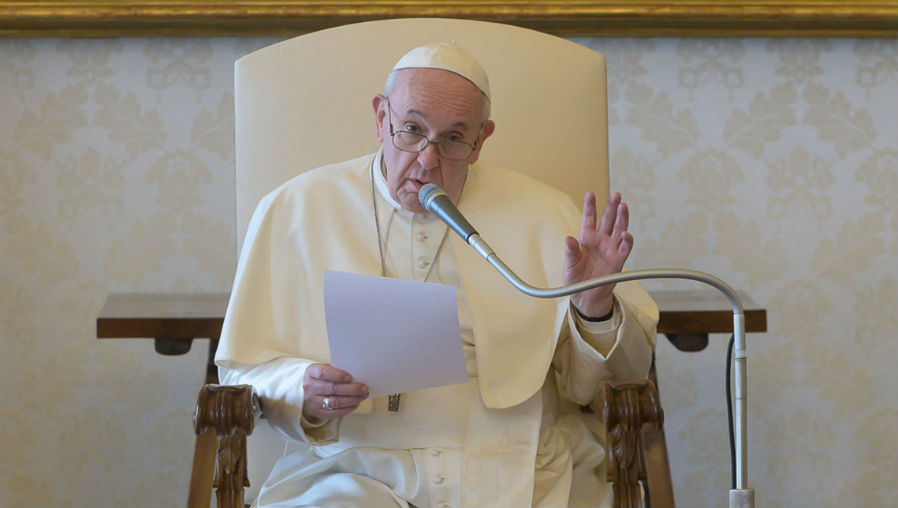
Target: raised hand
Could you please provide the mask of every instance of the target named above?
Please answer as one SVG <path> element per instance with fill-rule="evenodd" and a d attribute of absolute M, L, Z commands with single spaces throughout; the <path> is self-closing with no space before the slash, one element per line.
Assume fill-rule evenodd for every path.
<path fill-rule="evenodd" d="M 584 198 L 584 205 L 580 232 L 577 239 L 570 236 L 565 238 L 564 264 L 562 276 L 563 284 L 572 284 L 604 275 L 620 272 L 633 247 L 634 239 L 628 231 L 629 212 L 626 203 L 622 202 L 620 194 L 616 192 L 610 197 L 597 228 L 597 211 L 595 194 L 589 191 Z M 605 285 L 572 295 L 571 300 L 576 309 L 585 316 L 596 318 L 606 315 L 611 311 L 613 303 L 612 293 L 613 285 Z"/>

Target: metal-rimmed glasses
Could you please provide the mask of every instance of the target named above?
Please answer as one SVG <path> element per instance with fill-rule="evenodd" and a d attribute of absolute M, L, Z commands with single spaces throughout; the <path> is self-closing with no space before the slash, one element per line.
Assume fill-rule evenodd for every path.
<path fill-rule="evenodd" d="M 394 146 L 399 150 L 412 153 L 419 153 L 423 151 L 431 144 L 436 145 L 439 153 L 444 159 L 459 161 L 468 159 L 477 148 L 477 141 L 472 144 L 456 138 L 444 136 L 437 141 L 432 140 L 425 135 L 405 130 L 395 131 L 392 122 L 392 108 L 388 97 L 386 97 L 388 112 L 391 139 Z M 481 123 L 478 134 L 483 127 L 483 123 Z"/>

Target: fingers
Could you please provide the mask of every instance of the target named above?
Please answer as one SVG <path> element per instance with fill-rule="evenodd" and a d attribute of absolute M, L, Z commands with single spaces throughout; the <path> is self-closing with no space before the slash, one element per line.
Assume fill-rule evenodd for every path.
<path fill-rule="evenodd" d="M 596 199 L 594 192 L 587 192 L 584 197 L 584 203 L 581 224 L 581 234 L 584 232 L 594 232 L 596 228 L 597 212 Z"/>
<path fill-rule="evenodd" d="M 305 385 L 303 389 L 314 395 L 318 395 L 325 396 L 329 395 L 346 396 L 367 396 L 368 392 L 367 386 L 363 384 L 354 382 L 352 383 L 335 383 L 313 380 Z"/>
<path fill-rule="evenodd" d="M 616 208 L 614 227 L 612 234 L 612 236 L 620 236 L 627 231 L 629 223 L 629 215 L 628 206 L 623 202 L 619 202 Z"/>
<path fill-rule="evenodd" d="M 618 250 L 620 257 L 621 268 L 632 250 L 634 243 L 634 239 L 632 235 L 628 232 L 624 232 L 621 236 L 621 240 Z"/>
<path fill-rule="evenodd" d="M 580 243 L 574 238 L 570 236 L 566 236 L 565 239 L 565 250 L 564 248 L 565 265 L 569 267 L 577 264 L 580 260 L 581 254 Z"/>
<path fill-rule="evenodd" d="M 315 396 L 313 397 L 307 397 L 304 402 L 303 413 L 306 417 L 313 416 L 316 418 L 324 420 L 343 416 L 352 412 L 360 405 L 365 398 L 333 396 Z"/>
<path fill-rule="evenodd" d="M 618 210 L 621 203 L 621 193 L 615 192 L 609 199 L 606 204 L 598 231 L 603 234 L 611 235 L 618 218 Z"/>
<path fill-rule="evenodd" d="M 324 419 L 342 416 L 352 411 L 364 400 L 369 396 L 368 387 L 364 384 L 352 381 L 352 377 L 349 373 L 326 364 L 317 363 L 310 365 L 307 369 L 303 380 L 304 402 L 303 413 Z"/>
<path fill-rule="evenodd" d="M 324 381 L 328 381 L 336 383 L 347 383 L 352 380 L 352 376 L 347 372 L 327 364 L 316 363 L 311 365 L 307 370 L 312 378 Z"/>
<path fill-rule="evenodd" d="M 307 376 L 303 383 L 303 387 L 306 392 L 311 395 L 315 395 L 326 396 L 331 395 L 365 397 L 368 395 L 368 389 L 366 385 L 352 381 L 352 377 L 349 373 L 326 364 L 312 364 L 307 370 Z"/>
<path fill-rule="evenodd" d="M 329 396 L 317 396 L 311 400 L 315 405 L 325 411 L 334 411 L 357 408 L 365 398 L 363 397 L 351 397 L 331 395 Z M 325 407 L 325 397 L 327 400 L 327 407 Z"/>

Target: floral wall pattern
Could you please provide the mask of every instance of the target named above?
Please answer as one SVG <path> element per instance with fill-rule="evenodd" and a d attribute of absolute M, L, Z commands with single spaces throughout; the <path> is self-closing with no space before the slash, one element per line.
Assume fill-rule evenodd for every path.
<path fill-rule="evenodd" d="M 749 336 L 749 476 L 760 506 L 893 506 L 898 504 L 898 369 L 898 284 L 895 269 L 898 253 L 898 44 L 895 40 L 647 39 L 576 39 L 608 57 L 611 181 L 630 203 L 636 244 L 630 267 L 680 266 L 708 271 L 747 291 L 768 310 L 769 333 Z M 96 340 L 94 320 L 108 292 L 228 291 L 236 261 L 233 155 L 233 60 L 275 39 L 0 40 L 0 387 L 0 506 L 176 506 L 185 503 L 193 440 L 190 418 L 205 359 L 205 341 L 197 341 L 188 355 L 163 358 L 144 340 Z M 657 353 L 677 502 L 685 506 L 724 506 L 729 480 L 722 379 L 726 336 L 713 336 L 709 348 L 698 354 L 681 354 L 661 338 Z"/>

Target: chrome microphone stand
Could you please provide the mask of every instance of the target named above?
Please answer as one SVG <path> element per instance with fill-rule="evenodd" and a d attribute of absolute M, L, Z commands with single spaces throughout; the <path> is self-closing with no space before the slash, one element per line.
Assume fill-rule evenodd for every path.
<path fill-rule="evenodd" d="M 557 288 L 537 288 L 523 281 L 504 263 L 478 234 L 474 233 L 468 237 L 468 243 L 517 289 L 530 296 L 541 298 L 554 298 L 569 295 L 604 285 L 634 280 L 669 278 L 694 280 L 710 285 L 724 294 L 731 304 L 733 311 L 734 349 L 734 385 L 735 399 L 734 408 L 736 455 L 736 488 L 729 490 L 729 508 L 752 508 L 754 504 L 754 490 L 747 487 L 747 411 L 745 329 L 743 305 L 739 296 L 733 288 L 717 277 L 703 272 L 683 269 L 651 269 L 627 271 L 608 275 Z"/>
<path fill-rule="evenodd" d="M 729 508 L 754 508 L 754 489 L 747 487 L 747 411 L 745 329 L 743 305 L 736 291 L 719 278 L 704 272 L 681 269 L 655 269 L 635 270 L 607 275 L 558 288 L 537 288 L 525 282 L 508 267 L 457 210 L 442 189 L 432 184 L 428 184 L 419 189 L 419 198 L 425 209 L 434 213 L 454 230 L 516 288 L 527 295 L 539 298 L 557 298 L 605 285 L 634 280 L 668 278 L 692 280 L 708 284 L 724 294 L 731 304 L 733 311 L 734 348 L 733 352 L 735 400 L 734 408 L 736 455 L 736 487 L 729 490 Z"/>

